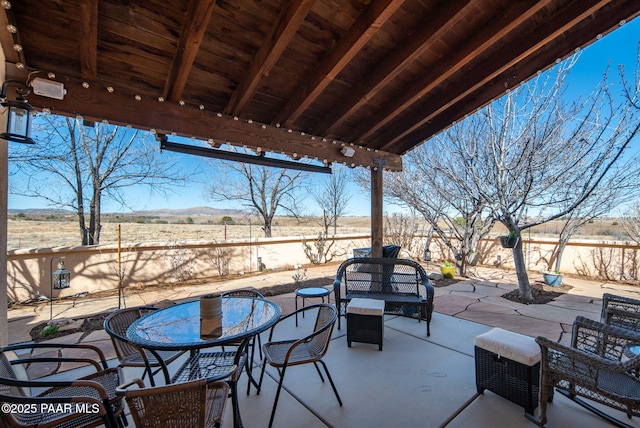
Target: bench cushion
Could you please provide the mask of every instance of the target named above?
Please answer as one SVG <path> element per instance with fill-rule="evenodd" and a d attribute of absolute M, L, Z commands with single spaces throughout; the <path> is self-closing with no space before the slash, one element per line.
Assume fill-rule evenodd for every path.
<path fill-rule="evenodd" d="M 382 316 L 384 313 L 385 305 L 385 301 L 383 300 L 364 298 L 352 298 L 347 307 L 347 313 L 363 315 L 367 315 Z"/>
<path fill-rule="evenodd" d="M 515 361 L 528 366 L 533 366 L 540 361 L 540 348 L 534 338 L 498 328 L 493 329 L 476 337 L 474 341 L 475 346 L 484 349 L 493 353 L 500 357 Z"/>

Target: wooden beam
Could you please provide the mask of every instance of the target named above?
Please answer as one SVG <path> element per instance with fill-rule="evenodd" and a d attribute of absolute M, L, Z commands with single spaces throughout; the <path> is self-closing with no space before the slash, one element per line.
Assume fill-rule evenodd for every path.
<path fill-rule="evenodd" d="M 485 27 L 471 40 L 465 40 L 463 44 L 456 49 L 451 49 L 454 53 L 451 58 L 444 58 L 436 64 L 428 69 L 424 75 L 417 79 L 410 87 L 388 103 L 378 112 L 374 116 L 370 122 L 361 124 L 348 136 L 354 140 L 367 140 L 384 126 L 393 121 L 413 104 L 454 74 L 465 67 L 472 61 L 492 47 L 499 39 L 515 29 L 533 15 L 541 10 L 549 1 L 529 1 L 512 2 L 509 7 L 497 17 L 492 25 Z"/>
<path fill-rule="evenodd" d="M 6 62 L 14 63 L 22 62 L 26 65 L 23 53 L 19 53 L 13 48 L 14 44 L 19 43 L 19 28 L 17 33 L 10 33 L 7 29 L 8 25 L 15 25 L 15 21 L 13 17 L 13 13 L 11 9 L 5 9 L 0 6 L 0 44 L 4 54 L 4 58 Z"/>
<path fill-rule="evenodd" d="M 215 0 L 192 0 L 190 6 L 188 13 L 185 19 L 176 53 L 165 85 L 164 96 L 167 100 L 177 102 L 181 97 L 203 38 L 210 20 L 211 15 L 216 2 Z"/>
<path fill-rule="evenodd" d="M 205 141 L 213 140 L 213 144 L 227 143 L 277 153 L 283 153 L 295 159 L 306 157 L 328 163 L 337 162 L 352 166 L 377 167 L 376 159 L 383 159 L 385 168 L 394 171 L 402 171 L 402 160 L 400 155 L 348 145 L 354 149 L 353 157 L 346 157 L 340 151 L 347 143 L 306 134 L 204 110 L 188 104 L 183 106 L 170 102 L 160 102 L 155 99 L 142 97 L 138 100 L 129 94 L 108 91 L 95 85 L 84 89 L 80 81 L 58 75 L 55 80 L 63 83 L 67 92 L 63 100 L 42 97 L 34 94 L 29 95 L 29 103 L 38 110 L 48 108 L 52 113 L 74 117 L 80 114 L 84 119 L 99 121 L 106 119 L 111 123 L 121 125 L 129 125 L 144 130 L 156 129 L 157 133 L 168 134 L 172 133 Z M 17 69 L 14 65 L 7 63 L 7 78 L 26 81 L 27 71 Z"/>
<path fill-rule="evenodd" d="M 383 234 L 383 162 L 378 162 L 377 168 L 371 168 L 371 257 L 382 258 Z"/>
<path fill-rule="evenodd" d="M 521 42 L 513 45 L 513 49 L 510 53 L 503 50 L 467 72 L 467 76 L 474 81 L 467 84 L 461 84 L 449 92 L 449 97 L 443 102 L 440 96 L 437 108 L 429 108 L 425 110 L 425 114 L 415 120 L 402 123 L 398 122 L 376 138 L 384 144 L 375 147 L 388 148 L 392 146 L 431 121 L 439 114 L 445 111 L 468 96 L 481 89 L 493 79 L 504 74 L 508 70 L 515 67 L 541 49 L 547 46 L 553 46 L 555 39 L 560 38 L 567 40 L 564 33 L 581 21 L 590 17 L 608 4 L 611 0 L 583 0 L 584 8 L 574 8 L 568 7 L 558 13 L 551 19 L 545 21 L 542 27 L 535 28 L 527 36 L 520 38 Z M 557 52 L 556 58 L 549 58 L 546 64 L 550 64 L 557 58 L 562 57 L 578 46 L 567 46 L 565 42 L 555 42 L 563 47 L 563 53 Z M 585 40 L 589 40 L 592 36 L 585 35 Z M 503 93 L 508 86 L 503 85 Z M 600 18 L 606 20 L 606 14 Z M 521 81 L 517 79 L 512 85 Z M 429 103 L 425 99 L 424 103 Z M 574 39 L 571 43 L 575 43 Z"/>
<path fill-rule="evenodd" d="M 290 0 L 280 13 L 278 20 L 267 40 L 254 57 L 249 68 L 228 103 L 224 111 L 227 115 L 240 116 L 258 88 L 263 76 L 267 76 L 290 42 L 293 38 L 314 4 L 317 0 Z"/>
<path fill-rule="evenodd" d="M 432 119 L 394 143 L 394 152 L 403 153 L 409 150 L 415 146 L 415 141 L 423 141 L 431 137 L 465 115 L 487 104 L 487 100 L 492 100 L 505 93 L 504 80 L 505 75 L 512 76 L 515 83 L 526 80 L 540 70 L 540 64 L 549 64 L 548 68 L 555 64 L 555 59 L 564 57 L 569 52 L 573 52 L 576 46 L 567 41 L 562 34 L 564 40 L 560 43 L 550 43 L 545 45 L 545 49 L 528 56 L 522 61 L 514 65 L 503 73 L 495 77 L 464 97 L 456 97 L 457 102 L 444 111 L 440 111 L 437 115 L 431 115 Z M 631 20 L 640 14 L 636 4 L 631 0 L 627 0 L 626 4 L 617 3 L 615 12 L 609 13 L 596 14 L 588 18 L 594 21 L 590 24 L 591 34 L 581 29 L 574 30 L 584 36 L 579 42 L 582 46 L 596 40 L 597 34 L 606 34 L 619 24 L 619 19 L 615 16 L 629 16 Z M 425 106 L 425 111 L 429 110 Z"/>
<path fill-rule="evenodd" d="M 312 75 L 303 80 L 302 84 L 296 89 L 286 105 L 273 122 L 282 124 L 286 127 L 291 127 L 299 116 L 309 106 L 360 51 L 367 42 L 398 9 L 406 0 L 376 0 L 371 3 L 358 19 L 348 32 L 322 62 Z"/>
<path fill-rule="evenodd" d="M 379 64 L 372 68 L 371 73 L 355 85 L 349 96 L 341 100 L 317 125 L 314 131 L 323 134 L 327 134 L 331 132 L 352 114 L 383 90 L 386 85 L 391 82 L 409 65 L 425 52 L 442 34 L 448 23 L 455 24 L 465 13 L 468 7 L 476 7 L 466 0 L 455 0 L 444 3 L 443 8 L 433 16 L 429 25 L 422 24 L 416 32 L 407 31 L 407 38 L 401 42 L 397 48 Z"/>
<path fill-rule="evenodd" d="M 81 73 L 82 79 L 95 80 L 97 76 L 97 52 L 98 30 L 98 0 L 88 0 L 80 2 L 79 6 L 80 10 L 80 52 Z"/>

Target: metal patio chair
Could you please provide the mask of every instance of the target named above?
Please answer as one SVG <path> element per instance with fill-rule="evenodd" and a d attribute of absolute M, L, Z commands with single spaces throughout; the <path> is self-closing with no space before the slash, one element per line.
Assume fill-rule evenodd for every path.
<path fill-rule="evenodd" d="M 153 307 L 135 307 L 117 310 L 105 318 L 104 325 L 104 329 L 109 335 L 116 352 L 116 354 L 121 366 L 138 367 L 145 369 L 142 379 L 148 374 L 151 385 L 155 387 L 154 375 L 162 370 L 165 378 L 165 383 L 170 383 L 170 377 L 166 366 L 181 356 L 185 352 L 167 351 L 153 351 L 145 350 L 130 342 L 126 335 L 127 328 L 136 320 L 146 313 L 157 309 Z M 152 371 L 154 367 L 156 370 Z"/>
<path fill-rule="evenodd" d="M 149 428 L 186 427 L 201 428 L 218 427 L 222 425 L 224 412 L 229 393 L 229 385 L 224 382 L 201 379 L 163 386 L 146 388 L 141 378 L 134 380 L 118 387 L 116 392 L 125 398 L 136 426 Z M 139 388 L 132 388 L 135 384 Z"/>
<path fill-rule="evenodd" d="M 10 427 L 36 427 L 40 428 L 59 427 L 66 428 L 104 426 L 111 428 L 121 427 L 127 424 L 123 411 L 123 402 L 115 393 L 116 388 L 123 380 L 120 368 L 108 368 L 104 355 L 100 349 L 94 346 L 83 344 L 47 344 L 29 343 L 9 346 L 0 350 L 0 400 L 3 410 L 0 414 L 0 425 Z M 94 368 L 95 372 L 77 379 L 63 380 L 51 380 L 44 377 L 37 380 L 26 379 L 26 366 L 39 363 L 55 365 L 59 368 L 60 363 L 83 363 Z M 71 349 L 75 349 L 82 353 L 83 357 L 54 357 L 44 353 L 37 357 L 22 356 L 22 352 L 32 349 L 47 349 L 58 350 L 56 355 L 69 355 Z M 5 405 L 10 410 L 14 405 L 16 411 L 5 411 Z M 96 358 L 84 356 L 95 352 Z M 49 404 L 56 411 L 47 411 Z"/>
<path fill-rule="evenodd" d="M 279 397 L 282 387 L 286 369 L 291 366 L 313 363 L 323 383 L 324 379 L 317 363 L 321 363 L 338 401 L 342 407 L 342 401 L 325 363 L 322 359 L 328 350 L 334 325 L 337 318 L 337 310 L 334 306 L 326 304 L 317 304 L 308 306 L 293 312 L 281 318 L 271 329 L 268 342 L 263 345 L 264 358 L 258 389 L 259 394 L 267 364 L 275 367 L 280 375 L 276 394 L 270 418 L 269 427 L 272 426 Z M 272 341 L 274 330 L 283 320 L 301 313 L 317 311 L 315 325 L 312 333 L 302 338 L 280 341 Z"/>

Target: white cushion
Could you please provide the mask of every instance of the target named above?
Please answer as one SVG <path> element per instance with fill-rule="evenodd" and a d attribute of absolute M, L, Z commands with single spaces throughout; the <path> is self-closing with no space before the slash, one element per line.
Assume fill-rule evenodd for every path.
<path fill-rule="evenodd" d="M 373 299 L 363 298 L 352 298 L 349 303 L 347 307 L 347 313 L 364 315 L 382 316 L 384 314 L 385 302 L 384 300 Z"/>
<path fill-rule="evenodd" d="M 531 367 L 540 361 L 540 348 L 534 338 L 524 335 L 497 328 L 493 329 L 474 338 L 474 345 L 491 352 L 499 356 Z"/>

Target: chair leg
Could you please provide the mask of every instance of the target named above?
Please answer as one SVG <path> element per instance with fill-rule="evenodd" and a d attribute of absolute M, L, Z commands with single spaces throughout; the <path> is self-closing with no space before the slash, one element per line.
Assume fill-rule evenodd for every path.
<path fill-rule="evenodd" d="M 318 361 L 323 365 L 325 371 L 333 390 L 336 397 L 341 407 L 343 404 L 333 381 L 326 365 L 323 360 Z"/>
<path fill-rule="evenodd" d="M 322 382 L 324 383 L 324 378 L 316 362 L 313 362 L 314 366 Z"/>
<path fill-rule="evenodd" d="M 259 395 L 261 390 L 261 387 L 267 363 L 266 358 L 264 361 L 263 359 L 261 373 L 257 388 L 257 390 L 256 394 Z"/>
<path fill-rule="evenodd" d="M 280 372 L 280 377 L 274 402 L 270 418 L 269 424 L 269 428 L 271 428 L 272 427 L 276 409 L 278 402 L 280 393 L 282 388 L 283 382 L 284 377 L 286 369 L 286 366 L 283 366 L 281 374 Z"/>

